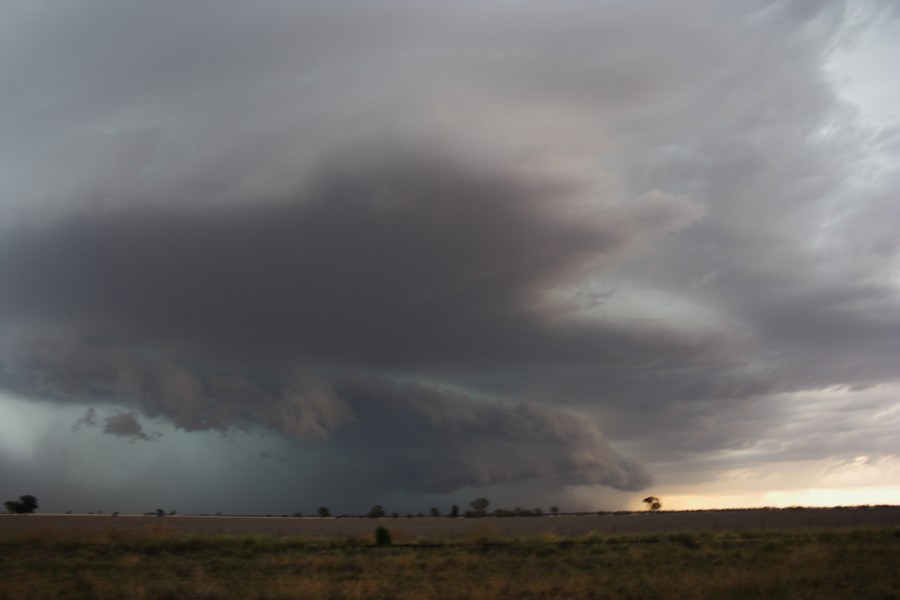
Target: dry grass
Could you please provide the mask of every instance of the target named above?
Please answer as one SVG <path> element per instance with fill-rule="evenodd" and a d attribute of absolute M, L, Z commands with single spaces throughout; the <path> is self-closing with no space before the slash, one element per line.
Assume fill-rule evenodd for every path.
<path fill-rule="evenodd" d="M 602 516 L 593 515 L 532 518 L 527 517 L 476 519 L 426 518 L 372 519 L 352 517 L 339 518 L 239 517 L 168 516 L 163 518 L 119 515 L 56 515 L 36 514 L 27 517 L 0 515 L 0 535 L 58 528 L 67 530 L 76 529 L 87 531 L 126 530 L 142 530 L 157 526 L 169 527 L 182 533 L 226 534 L 231 535 L 316 536 L 342 538 L 354 535 L 368 535 L 377 524 L 405 532 L 413 538 L 434 537 L 453 539 L 470 536 L 479 530 L 487 528 L 504 537 L 522 535 L 555 534 L 570 536 L 584 535 L 598 530 L 607 534 L 712 530 L 782 529 L 787 528 L 885 526 L 900 525 L 900 506 L 834 509 L 701 511 L 622 514 Z"/>
<path fill-rule="evenodd" d="M 19 599 L 113 598 L 132 599 L 289 599 L 470 599 L 717 598 L 843 598 L 883 600 L 900 597 L 900 528 L 711 532 L 571 536 L 551 535 L 508 537 L 489 527 L 462 539 L 416 539 L 400 530 L 392 530 L 393 547 L 375 547 L 372 533 L 344 538 L 320 538 L 186 534 L 160 527 L 143 530 L 112 530 L 89 533 L 70 531 L 18 534 L 0 539 L 0 598 Z"/>

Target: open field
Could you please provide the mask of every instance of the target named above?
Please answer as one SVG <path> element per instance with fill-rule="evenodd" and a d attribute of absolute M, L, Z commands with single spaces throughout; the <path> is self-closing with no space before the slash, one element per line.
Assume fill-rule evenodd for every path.
<path fill-rule="evenodd" d="M 833 509 L 716 511 L 596 516 L 485 518 L 340 518 L 65 515 L 0 515 L 0 599 L 116 598 L 150 600 L 190 598 L 210 600 L 240 598 L 267 599 L 478 599 L 713 598 L 900 599 L 900 506 Z M 389 529 L 393 543 L 378 547 L 373 531 L 380 525 Z"/>
<path fill-rule="evenodd" d="M 505 536 L 531 535 L 535 534 L 584 535 L 593 532 L 612 534 L 623 533 L 762 529 L 804 527 L 847 527 L 873 525 L 882 526 L 900 526 L 900 506 L 831 509 L 769 510 L 752 510 L 640 513 L 598 516 L 519 517 L 470 519 L 432 518 L 428 517 L 371 519 L 354 517 L 326 518 L 203 516 L 168 516 L 164 517 L 93 515 L 0 515 L 0 534 L 61 529 L 83 531 L 142 530 L 163 525 L 168 529 L 183 533 L 246 535 L 314 536 L 341 537 L 368 533 L 379 523 L 414 537 L 438 536 L 451 538 L 468 535 L 488 527 Z"/>
<path fill-rule="evenodd" d="M 5 532 L 0 538 L 0 598 L 37 600 L 90 598 L 151 599 L 362 599 L 517 600 L 621 598 L 646 599 L 697 599 L 760 598 L 885 600 L 900 598 L 900 526 L 765 529 L 668 533 L 504 536 L 483 519 L 481 530 L 449 540 L 438 538 L 413 538 L 403 531 L 395 531 L 392 545 L 375 546 L 371 520 L 365 536 L 317 537 L 180 533 L 162 524 L 148 528 L 107 529 L 90 532 L 63 529 Z"/>

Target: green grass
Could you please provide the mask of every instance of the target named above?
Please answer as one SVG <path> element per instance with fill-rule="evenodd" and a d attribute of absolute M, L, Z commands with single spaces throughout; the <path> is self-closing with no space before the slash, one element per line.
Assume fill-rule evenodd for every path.
<path fill-rule="evenodd" d="M 628 598 L 641 599 L 843 598 L 882 600 L 900 597 L 900 527 L 867 529 L 775 530 L 721 533 L 697 532 L 608 536 L 596 533 L 581 537 L 537 536 L 505 538 L 489 528 L 462 540 L 412 539 L 401 530 L 391 530 L 393 544 L 378 546 L 374 535 L 342 539 L 257 536 L 185 535 L 159 528 L 138 532 L 79 533 L 59 530 L 0 539 L 0 598 L 57 599 L 75 598 L 196 599 L 254 598 L 259 599 L 472 599 Z"/>

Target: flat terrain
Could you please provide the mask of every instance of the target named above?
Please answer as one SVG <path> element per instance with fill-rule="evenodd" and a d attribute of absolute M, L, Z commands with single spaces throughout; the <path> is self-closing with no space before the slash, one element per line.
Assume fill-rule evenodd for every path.
<path fill-rule="evenodd" d="M 428 517 L 371 519 L 354 517 L 328 518 L 304 517 L 168 516 L 164 517 L 93 515 L 0 515 L 0 535 L 62 529 L 79 531 L 140 530 L 162 527 L 176 532 L 233 535 L 261 535 L 323 537 L 343 537 L 367 534 L 380 524 L 411 537 L 439 537 L 451 539 L 489 530 L 503 536 L 532 535 L 536 534 L 581 535 L 598 532 L 607 534 L 720 530 L 729 531 L 764 529 L 878 526 L 900 526 L 900 506 L 827 509 L 710 511 L 643 513 L 597 516 L 561 516 L 457 519 Z"/>
<path fill-rule="evenodd" d="M 69 600 L 88 598 L 143 600 L 227 600 L 231 599 L 302 600 L 380 599 L 385 600 L 570 600 L 613 599 L 655 600 L 775 598 L 813 600 L 887 600 L 900 598 L 900 529 L 898 525 L 812 528 L 805 526 L 745 529 L 738 531 L 705 529 L 691 532 L 566 535 L 543 534 L 507 537 L 491 526 L 492 519 L 467 520 L 481 523 L 482 529 L 448 540 L 411 537 L 402 530 L 391 529 L 392 539 L 378 544 L 372 520 L 352 520 L 367 525 L 365 535 L 334 537 L 343 519 L 318 523 L 325 536 L 261 535 L 226 535 L 179 532 L 159 522 L 127 517 L 67 517 L 67 523 L 132 523 L 131 529 L 97 525 L 93 532 L 70 527 L 40 528 L 41 518 L 19 518 L 35 528 L 0 534 L 0 599 Z M 206 521 L 263 527 L 276 519 L 212 519 Z M 201 518 L 159 518 L 168 523 L 198 524 Z M 529 520 L 543 523 L 584 521 L 561 517 Z M 427 519 L 401 520 L 386 522 L 411 527 Z M 527 518 L 501 527 L 524 526 Z M 646 521 L 662 523 L 657 514 Z"/>

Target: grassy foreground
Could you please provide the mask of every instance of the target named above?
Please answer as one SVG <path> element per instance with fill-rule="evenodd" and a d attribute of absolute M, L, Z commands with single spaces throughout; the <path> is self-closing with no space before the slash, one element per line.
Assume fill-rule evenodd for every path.
<path fill-rule="evenodd" d="M 504 539 L 488 528 L 462 541 L 404 539 L 403 531 L 393 531 L 393 545 L 377 547 L 373 536 L 335 540 L 290 537 L 185 535 L 161 528 L 137 532 L 115 531 L 84 533 L 60 530 L 6 537 L 0 541 L 0 598 L 23 599 L 107 598 L 152 599 L 300 598 L 307 599 L 547 599 L 632 598 L 636 599 L 733 598 L 843 598 L 883 600 L 900 597 L 900 527 L 864 529 L 788 530 L 566 537 L 542 536 Z"/>

